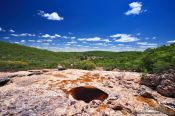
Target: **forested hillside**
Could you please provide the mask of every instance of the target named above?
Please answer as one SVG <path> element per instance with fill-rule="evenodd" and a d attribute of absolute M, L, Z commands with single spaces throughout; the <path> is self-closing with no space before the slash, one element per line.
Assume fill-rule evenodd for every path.
<path fill-rule="evenodd" d="M 45 50 L 23 46 L 15 44 L 0 42 L 0 71 L 8 71 L 25 70 L 32 69 L 51 68 L 55 68 L 59 64 L 63 65 L 68 68 L 92 69 L 93 69 L 97 67 L 102 67 L 107 70 L 112 70 L 116 68 L 118 69 L 127 70 L 146 72 L 147 72 L 151 73 L 160 72 L 167 69 L 175 67 L 175 44 L 164 46 L 154 49 L 148 49 L 143 52 L 107 52 L 101 51 L 79 52 L 53 52 Z"/>

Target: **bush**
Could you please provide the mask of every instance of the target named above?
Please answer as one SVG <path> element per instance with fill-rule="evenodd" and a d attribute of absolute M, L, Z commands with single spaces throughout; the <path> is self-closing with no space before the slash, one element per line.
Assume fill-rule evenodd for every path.
<path fill-rule="evenodd" d="M 5 71 L 9 70 L 12 71 L 21 70 L 25 70 L 27 68 L 28 64 L 27 62 L 19 61 L 0 61 L 0 71 Z"/>
<path fill-rule="evenodd" d="M 96 66 L 93 62 L 87 61 L 81 61 L 77 63 L 76 66 L 78 69 L 88 70 L 92 70 L 96 68 Z"/>

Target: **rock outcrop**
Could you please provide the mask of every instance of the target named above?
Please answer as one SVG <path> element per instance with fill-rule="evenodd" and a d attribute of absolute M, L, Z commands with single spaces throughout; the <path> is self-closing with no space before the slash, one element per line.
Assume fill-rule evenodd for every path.
<path fill-rule="evenodd" d="M 131 72 L 104 71 L 90 71 L 71 69 L 60 71 L 56 69 L 43 69 L 45 70 L 23 71 L 12 73 L 0 74 L 0 79 L 3 79 L 3 77 L 10 77 L 10 82 L 0 87 L 0 115 L 15 115 L 50 116 L 119 116 L 146 116 L 175 116 L 175 99 L 163 96 L 153 89 L 147 87 L 143 85 L 140 85 L 141 78 L 139 73 Z M 160 86 L 158 84 L 156 87 Z M 166 82 L 163 83 L 166 85 Z"/>
<path fill-rule="evenodd" d="M 171 70 L 173 69 L 166 71 L 161 74 L 156 74 L 148 75 L 144 77 L 141 78 L 141 84 L 144 85 L 145 85 L 156 90 L 162 95 L 169 97 L 175 97 L 175 70 Z"/>

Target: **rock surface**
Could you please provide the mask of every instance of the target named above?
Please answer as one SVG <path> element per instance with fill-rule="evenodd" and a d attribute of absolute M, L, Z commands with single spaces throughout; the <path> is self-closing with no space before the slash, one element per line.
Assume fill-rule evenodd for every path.
<path fill-rule="evenodd" d="M 53 69 L 45 69 L 43 70 L 21 71 L 13 73 L 0 73 L 0 79 L 3 79 L 3 77 L 9 77 L 11 83 L 7 83 L 0 87 L 0 115 L 4 116 L 7 115 L 48 116 L 137 116 L 135 115 L 142 116 L 175 116 L 175 99 L 166 97 L 159 94 L 158 92 L 140 84 L 141 77 L 139 73 L 131 72 L 104 71 L 92 71 L 78 70 L 72 69 L 60 71 Z M 78 95 L 78 99 L 74 96 Z"/>
<path fill-rule="evenodd" d="M 166 71 L 161 74 L 156 74 L 148 75 L 142 78 L 141 79 L 141 84 L 144 85 L 149 86 L 147 87 L 154 88 L 156 90 L 162 95 L 169 97 L 174 97 L 175 99 L 175 70 L 171 69 L 171 70 Z"/>

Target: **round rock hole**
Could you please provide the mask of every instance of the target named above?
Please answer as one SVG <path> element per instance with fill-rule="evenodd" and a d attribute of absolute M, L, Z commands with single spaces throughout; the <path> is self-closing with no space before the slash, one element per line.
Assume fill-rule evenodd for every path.
<path fill-rule="evenodd" d="M 70 90 L 69 92 L 73 97 L 74 99 L 78 100 L 82 100 L 87 103 L 88 103 L 93 100 L 97 100 L 104 101 L 108 96 L 108 94 L 101 90 L 92 86 L 80 86 L 82 87 L 77 87 Z"/>

